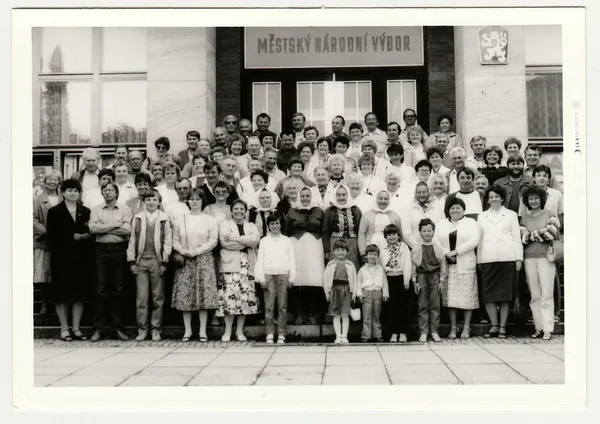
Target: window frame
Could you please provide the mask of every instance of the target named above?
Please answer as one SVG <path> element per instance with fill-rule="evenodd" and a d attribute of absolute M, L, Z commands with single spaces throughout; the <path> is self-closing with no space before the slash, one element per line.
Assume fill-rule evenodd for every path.
<path fill-rule="evenodd" d="M 271 123 L 273 122 L 272 117 L 273 114 L 268 112 L 269 109 L 268 104 L 268 95 L 269 85 L 277 85 L 279 94 L 279 107 L 280 127 L 279 132 L 274 131 L 270 126 L 269 131 L 279 134 L 283 127 L 282 104 L 282 81 L 253 81 L 251 86 L 252 100 L 252 119 L 255 120 L 259 113 L 263 113 L 255 110 L 254 95 L 254 90 L 255 86 L 260 85 L 265 85 L 267 89 L 265 97 L 267 103 L 266 104 L 267 113 L 271 118 Z M 253 131 L 257 130 L 256 122 L 252 122 Z"/>
<path fill-rule="evenodd" d="M 402 120 L 402 116 L 398 117 L 401 119 L 396 118 L 396 121 L 390 115 L 391 111 L 390 104 L 390 83 L 400 82 L 401 83 L 408 82 L 412 82 L 414 85 L 414 93 L 415 103 L 414 110 L 418 117 L 418 92 L 417 94 L 418 82 L 416 78 L 414 79 L 396 79 L 386 80 L 386 96 L 387 118 L 387 123 L 394 122 L 398 122 L 398 124 L 402 126 L 404 121 Z M 401 109 L 403 113 L 406 108 L 404 102 L 404 98 L 402 95 Z"/>
<path fill-rule="evenodd" d="M 562 65 L 538 65 L 534 66 L 526 66 L 525 71 L 526 82 L 529 75 L 558 74 L 560 74 L 564 82 L 564 74 Z M 530 143 L 537 144 L 548 147 L 552 146 L 557 147 L 562 146 L 564 139 L 564 123 L 563 125 L 563 135 L 559 137 L 534 137 L 527 134 L 527 138 Z M 525 99 L 527 108 L 527 89 L 526 87 Z M 563 102 L 564 100 L 564 84 L 563 85 Z M 527 109 L 527 120 L 528 118 L 529 111 Z M 563 111 L 563 120 L 564 118 L 564 109 Z M 526 124 L 529 128 L 529 123 Z"/>
<path fill-rule="evenodd" d="M 313 119 L 313 92 L 312 90 L 313 84 L 318 84 L 323 85 L 323 91 L 326 81 L 316 81 L 295 81 L 296 97 L 296 110 L 301 111 L 298 104 L 299 94 L 299 89 L 301 84 L 309 84 L 310 102 L 309 108 L 310 110 L 310 117 L 306 116 L 306 126 L 314 126 Z M 326 122 L 325 117 L 323 117 L 323 121 Z M 323 105 L 323 111 L 326 106 Z"/>
<path fill-rule="evenodd" d="M 355 85 L 356 104 L 354 108 L 358 111 L 359 107 L 358 100 L 359 102 L 358 95 L 358 87 L 360 83 L 368 83 L 369 87 L 369 105 L 368 110 L 371 111 L 373 110 L 373 80 L 344 80 L 342 81 L 344 84 L 351 83 Z M 366 129 L 366 123 L 364 120 L 365 115 L 361 116 L 357 114 L 357 118 L 355 122 L 360 123 L 363 127 L 363 129 Z M 348 123 L 351 120 L 345 116 L 344 117 Z"/>
<path fill-rule="evenodd" d="M 32 29 L 32 50 L 33 56 L 32 60 L 33 108 L 32 112 L 33 124 L 33 148 L 54 148 L 77 147 L 81 150 L 82 146 L 89 147 L 108 146 L 114 148 L 117 143 L 102 143 L 102 106 L 101 89 L 103 81 L 147 81 L 147 71 L 127 72 L 101 72 L 101 59 L 104 27 L 92 27 L 92 73 L 68 73 L 60 74 L 42 73 L 40 67 L 41 63 L 42 27 Z M 41 93 L 41 84 L 46 81 L 70 82 L 78 81 L 91 83 L 91 142 L 83 144 L 58 143 L 48 144 L 41 144 L 41 108 L 42 104 Z M 128 147 L 145 147 L 146 143 L 128 143 Z"/>

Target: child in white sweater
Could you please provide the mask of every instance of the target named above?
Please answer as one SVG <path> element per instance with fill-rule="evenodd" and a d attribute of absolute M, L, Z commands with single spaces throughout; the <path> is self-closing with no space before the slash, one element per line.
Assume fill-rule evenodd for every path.
<path fill-rule="evenodd" d="M 362 301 L 363 323 L 363 328 L 361 338 L 361 342 L 367 342 L 372 339 L 377 342 L 383 342 L 380 318 L 383 303 L 388 301 L 389 297 L 388 283 L 386 273 L 382 265 L 378 263 L 380 251 L 376 245 L 372 244 L 366 247 L 366 252 L 367 263 L 361 267 L 357 275 L 358 282 L 357 297 Z"/>
<path fill-rule="evenodd" d="M 281 219 L 278 212 L 274 212 L 267 217 L 268 233 L 260 242 L 255 268 L 255 280 L 260 284 L 264 291 L 264 300 L 266 332 L 266 342 L 270 344 L 274 343 L 274 333 L 275 329 L 274 318 L 275 301 L 277 300 L 278 314 L 277 326 L 278 330 L 277 344 L 285 343 L 287 328 L 287 305 L 288 287 L 292 287 L 296 274 L 295 256 L 292 243 L 288 236 L 281 235 Z"/>

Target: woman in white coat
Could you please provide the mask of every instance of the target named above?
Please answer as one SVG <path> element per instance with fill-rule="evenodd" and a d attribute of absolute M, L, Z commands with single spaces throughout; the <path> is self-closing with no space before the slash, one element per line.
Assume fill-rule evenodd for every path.
<path fill-rule="evenodd" d="M 447 218 L 437 223 L 435 238 L 448 252 L 446 258 L 448 265 L 448 276 L 445 292 L 442 297 L 442 306 L 448 306 L 451 328 L 448 338 L 455 339 L 457 331 L 457 309 L 462 309 L 464 313 L 464 326 L 460 337 L 465 339 L 470 337 L 470 324 L 472 311 L 479 308 L 478 292 L 476 270 L 476 256 L 475 251 L 480 239 L 478 223 L 473 219 L 465 216 L 466 205 L 462 199 L 454 198 L 446 206 L 445 214 Z"/>
<path fill-rule="evenodd" d="M 481 238 L 477 253 L 477 261 L 480 267 L 482 298 L 491 322 L 491 327 L 484 337 L 493 337 L 506 338 L 506 324 L 514 294 L 514 290 L 517 279 L 517 272 L 521 270 L 523 261 L 523 247 L 520 237 L 520 231 L 517 214 L 503 206 L 506 196 L 506 192 L 502 186 L 494 184 L 486 189 L 484 197 L 484 202 L 490 205 L 489 209 L 478 215 L 478 222 L 481 232 Z M 500 323 L 498 326 L 498 304 L 500 308 Z"/>

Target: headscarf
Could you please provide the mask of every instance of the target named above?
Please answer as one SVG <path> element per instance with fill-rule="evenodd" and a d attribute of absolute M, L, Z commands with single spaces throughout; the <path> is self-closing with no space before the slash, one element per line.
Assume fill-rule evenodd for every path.
<path fill-rule="evenodd" d="M 386 190 L 379 190 L 374 198 L 374 205 L 373 210 L 376 212 L 386 214 L 389 210 L 390 212 L 391 202 L 391 197 L 390 193 Z M 383 192 L 387 193 L 390 199 L 390 201 L 388 205 L 385 209 L 380 209 L 377 203 L 377 199 L 378 195 Z"/>
<path fill-rule="evenodd" d="M 279 201 L 279 196 L 275 193 L 270 191 L 265 187 L 255 193 L 251 204 L 258 212 L 262 212 L 269 211 L 276 209 L 277 205 Z M 259 199 L 260 195 L 264 192 L 267 192 L 271 197 L 271 201 L 270 206 L 266 207 L 261 206 Z"/>
<path fill-rule="evenodd" d="M 308 186 L 304 186 L 299 190 L 298 194 L 297 205 L 294 207 L 298 210 L 309 210 L 317 206 L 318 206 L 318 202 L 316 201 L 314 197 L 313 192 Z M 309 205 L 308 206 L 304 206 L 301 201 L 300 198 L 300 194 L 305 190 L 307 190 L 311 195 L 311 200 Z"/>
<path fill-rule="evenodd" d="M 347 209 L 353 206 L 353 198 L 351 197 L 350 190 L 346 185 L 342 184 L 341 184 L 336 187 L 332 196 L 331 195 L 330 204 L 339 209 Z M 338 203 L 337 198 L 337 192 L 341 187 L 347 191 L 347 200 L 346 204 L 342 205 Z"/>

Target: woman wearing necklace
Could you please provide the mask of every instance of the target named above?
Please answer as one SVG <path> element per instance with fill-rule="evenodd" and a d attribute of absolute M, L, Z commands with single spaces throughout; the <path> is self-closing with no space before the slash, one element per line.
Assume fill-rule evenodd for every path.
<path fill-rule="evenodd" d="M 78 179 L 67 179 L 61 183 L 61 190 L 64 201 L 48 210 L 47 233 L 51 256 L 51 276 L 53 299 L 61 327 L 60 338 L 66 341 L 77 340 L 87 340 L 80 330 L 80 324 L 88 289 L 87 284 L 91 276 L 91 267 L 90 242 L 93 238 L 89 231 L 88 224 L 90 217 L 90 210 L 78 203 L 82 189 Z M 72 303 L 72 314 L 73 324 L 71 333 L 69 329 L 67 306 Z"/>
<path fill-rule="evenodd" d="M 43 181 L 45 190 L 33 198 L 33 256 L 34 260 L 33 275 L 33 283 L 39 285 L 42 301 L 42 307 L 39 312 L 43 317 L 48 314 L 48 306 L 50 299 L 50 295 L 49 291 L 51 279 L 51 269 L 50 248 L 47 233 L 47 222 L 48 210 L 63 201 L 62 195 L 58 189 L 62 181 L 62 174 L 57 170 L 50 170 L 44 177 Z"/>
<path fill-rule="evenodd" d="M 343 155 L 339 154 L 331 155 L 328 164 L 328 168 L 330 176 L 330 180 L 334 185 L 338 185 L 343 183 L 346 172 L 346 159 Z"/>
<path fill-rule="evenodd" d="M 480 236 L 479 226 L 475 220 L 465 215 L 465 202 L 459 198 L 455 198 L 446 203 L 445 214 L 447 218 L 439 222 L 436 227 L 434 239 L 440 243 L 447 251 L 446 258 L 448 265 L 448 272 L 447 283 L 442 294 L 442 306 L 448 307 L 451 329 L 448 338 L 453 339 L 457 338 L 457 310 L 462 308 L 464 315 L 464 326 L 460 337 L 465 339 L 470 337 L 470 324 L 473 311 L 479 308 L 476 266 L 476 257 L 475 250 L 479 242 Z"/>
<path fill-rule="evenodd" d="M 173 238 L 173 248 L 186 258 L 183 266 L 175 270 L 172 300 L 172 307 L 182 312 L 185 331 L 182 341 L 188 343 L 192 335 L 191 321 L 193 312 L 198 312 L 200 326 L 199 337 L 201 342 L 208 342 L 206 330 L 208 319 L 208 311 L 217 309 L 218 305 L 217 290 L 217 281 L 213 251 L 217 244 L 218 238 L 218 224 L 216 219 L 202 210 L 206 202 L 206 197 L 202 189 L 194 188 L 186 199 L 190 208 L 190 212 L 177 218 L 174 223 Z"/>
<path fill-rule="evenodd" d="M 238 341 L 247 341 L 243 331 L 247 315 L 257 314 L 259 310 L 254 279 L 254 268 L 256 260 L 256 249 L 261 239 L 257 228 L 254 224 L 245 221 L 248 206 L 241 200 L 237 199 L 232 202 L 231 211 L 232 219 L 223 221 L 219 227 L 219 240 L 221 244 L 220 259 L 220 275 L 217 286 L 219 303 L 216 315 L 220 317 L 225 317 L 225 332 L 221 340 L 228 343 L 231 338 L 234 320 L 236 320 L 236 337 Z"/>
<path fill-rule="evenodd" d="M 364 259 L 366 247 L 371 244 L 375 244 L 379 247 L 381 252 L 385 248 L 386 242 L 383 231 L 387 225 L 393 224 L 401 229 L 401 220 L 399 215 L 390 208 L 390 195 L 388 191 L 383 189 L 376 193 L 375 200 L 376 204 L 374 208 L 363 215 L 359 226 L 358 239 L 358 246 L 361 257 Z M 402 240 L 401 234 L 399 239 Z"/>
<path fill-rule="evenodd" d="M 325 262 L 329 262 L 331 247 L 338 240 L 344 240 L 348 246 L 348 259 L 353 262 L 356 268 L 360 269 L 361 263 L 358 248 L 358 230 L 362 216 L 361 210 L 350 201 L 350 189 L 345 185 L 339 185 L 331 199 L 331 206 L 326 209 L 324 216 L 322 235 L 325 257 Z"/>
<path fill-rule="evenodd" d="M 297 318 L 296 317 L 296 326 L 305 323 L 317 324 L 316 305 L 322 303 L 324 295 L 323 288 L 324 271 L 325 267 L 323 243 L 321 239 L 324 215 L 315 198 L 312 190 L 308 187 L 303 187 L 299 192 L 296 206 L 290 209 L 285 222 L 284 235 L 291 238 L 294 249 L 297 273 L 293 289 L 295 293 Z"/>
<path fill-rule="evenodd" d="M 380 177 L 374 174 L 374 167 L 375 161 L 374 157 L 368 155 L 364 155 L 360 157 L 358 162 L 358 166 L 363 183 L 363 192 L 367 194 L 372 196 L 379 191 L 385 189 L 386 187 L 385 181 Z"/>
<path fill-rule="evenodd" d="M 503 206 L 507 193 L 501 185 L 492 185 L 485 190 L 484 201 L 490 205 L 489 209 L 478 216 L 478 223 L 481 230 L 481 239 L 477 252 L 477 259 L 480 269 L 482 294 L 481 295 L 492 326 L 484 337 L 490 337 L 497 336 L 501 338 L 506 338 L 506 325 L 511 303 L 514 299 L 513 290 L 517 282 L 517 273 L 522 269 L 523 255 L 523 247 L 520 237 L 520 231 L 517 214 Z M 500 309 L 500 321 L 498 325 L 498 305 Z"/>

